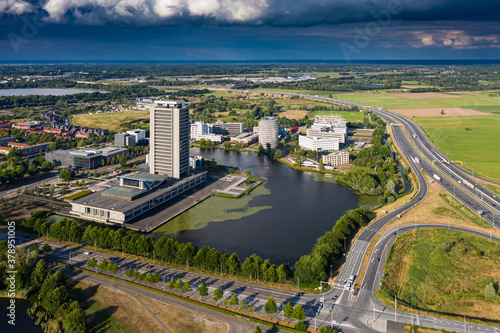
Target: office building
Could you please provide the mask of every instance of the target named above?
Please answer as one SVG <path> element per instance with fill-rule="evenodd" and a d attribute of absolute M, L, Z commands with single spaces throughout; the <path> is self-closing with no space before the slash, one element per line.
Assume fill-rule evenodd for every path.
<path fill-rule="evenodd" d="M 182 101 L 171 101 L 167 100 L 161 101 L 156 101 L 157 106 L 150 109 L 150 173 L 160 175 L 176 178 L 181 178 L 187 176 L 189 172 L 189 106 Z"/>
<path fill-rule="evenodd" d="M 222 142 L 223 135 L 214 133 L 214 128 L 213 124 L 210 124 L 202 122 L 195 122 L 190 125 L 190 136 L 191 140 L 199 141 L 200 139 L 210 140 L 213 142 Z"/>
<path fill-rule="evenodd" d="M 203 168 L 203 164 L 204 158 L 201 156 L 190 156 L 189 158 L 189 162 L 190 168 L 195 169 L 201 169 Z"/>
<path fill-rule="evenodd" d="M 307 136 L 312 137 L 318 137 L 323 139 L 334 138 L 338 139 L 340 144 L 341 143 L 345 143 L 345 139 L 346 135 L 343 133 L 336 132 L 326 128 L 320 129 L 309 128 L 308 130 L 307 128 Z"/>
<path fill-rule="evenodd" d="M 322 156 L 322 160 L 325 166 L 326 165 L 332 166 L 341 165 L 345 165 L 349 164 L 349 153 L 345 151 L 340 151 L 342 152 L 337 152 L 331 153 L 327 155 Z"/>
<path fill-rule="evenodd" d="M 275 149 L 278 145 L 279 131 L 279 121 L 274 117 L 263 117 L 259 122 L 258 131 L 259 138 L 259 142 L 265 149 L 269 142 L 271 149 Z"/>
<path fill-rule="evenodd" d="M 58 150 L 45 153 L 45 159 L 50 162 L 55 162 L 57 166 L 67 167 L 77 169 L 90 170 L 101 167 L 103 159 L 109 163 L 113 158 L 117 158 L 122 155 L 127 155 L 129 151 L 125 148 L 106 147 L 98 150 L 75 150 L 71 151 L 65 150 Z"/>
<path fill-rule="evenodd" d="M 225 136 L 236 136 L 244 132 L 244 123 L 242 122 L 223 122 L 219 120 L 212 124 L 213 132 L 215 134 L 219 134 Z"/>
<path fill-rule="evenodd" d="M 323 138 L 307 136 L 299 135 L 299 146 L 305 150 L 322 151 L 332 151 L 339 150 L 339 140 L 336 138 L 327 138 L 323 139 Z"/>
<path fill-rule="evenodd" d="M 136 143 L 140 143 L 146 139 L 146 131 L 144 130 L 138 129 L 134 129 L 132 130 L 126 131 L 127 134 L 132 135 L 136 138 L 135 139 Z"/>
<path fill-rule="evenodd" d="M 115 134 L 115 141 L 114 146 L 118 147 L 135 146 L 136 146 L 136 136 L 126 133 L 117 133 L 119 134 Z"/>
<path fill-rule="evenodd" d="M 179 181 L 170 179 L 166 176 L 147 174 L 149 173 L 140 173 L 134 176 L 118 176 L 119 184 L 102 191 L 92 193 L 71 201 L 71 214 L 93 221 L 123 225 L 128 222 L 172 199 L 202 183 L 207 179 L 207 172 L 193 171 L 191 175 Z"/>

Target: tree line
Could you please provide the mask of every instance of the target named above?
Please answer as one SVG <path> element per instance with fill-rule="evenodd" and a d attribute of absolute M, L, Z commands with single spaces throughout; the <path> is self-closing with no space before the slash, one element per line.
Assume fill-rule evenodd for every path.
<path fill-rule="evenodd" d="M 25 295 L 32 303 L 32 307 L 28 310 L 28 314 L 31 318 L 36 319 L 36 323 L 40 325 L 44 332 L 51 332 L 82 333 L 86 331 L 85 315 L 77 301 L 72 299 L 69 295 L 66 280 L 61 270 L 53 271 L 49 270 L 45 261 L 39 258 L 39 252 L 49 252 L 52 248 L 47 244 L 40 250 L 37 244 L 33 244 L 30 248 L 24 247 L 18 247 L 15 252 L 16 260 L 14 269 L 8 268 L 7 261 L 8 245 L 6 241 L 0 241 L 0 290 L 4 290 L 9 289 L 10 283 L 8 271 L 17 271 L 15 288 L 17 295 Z"/>
<path fill-rule="evenodd" d="M 210 272 L 241 276 L 249 279 L 274 283 L 294 283 L 298 279 L 305 285 L 311 285 L 325 279 L 330 264 L 333 266 L 341 253 L 341 246 L 343 238 L 348 236 L 358 227 L 367 223 L 370 219 L 369 212 L 362 207 L 349 212 L 338 220 L 332 230 L 319 239 L 311 255 L 302 256 L 296 264 L 294 271 L 287 262 L 277 265 L 272 263 L 267 259 L 263 260 L 258 255 L 254 254 L 242 260 L 234 253 L 220 252 L 211 247 L 205 246 L 198 248 L 191 243 L 180 243 L 171 238 L 162 237 L 157 240 L 151 236 L 146 236 L 130 230 L 90 224 L 86 225 L 79 222 L 62 219 L 53 223 L 49 218 L 52 213 L 48 211 L 36 211 L 31 217 L 20 224 L 22 228 L 51 238 L 66 240 L 72 242 L 83 243 L 103 249 L 113 250 L 159 260 L 167 264 L 191 267 Z"/>

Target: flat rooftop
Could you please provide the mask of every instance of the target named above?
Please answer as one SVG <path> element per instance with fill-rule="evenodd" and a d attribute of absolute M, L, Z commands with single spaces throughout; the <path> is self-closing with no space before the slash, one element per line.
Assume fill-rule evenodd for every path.
<path fill-rule="evenodd" d="M 118 186 L 114 186 L 104 191 L 95 192 L 74 200 L 72 203 L 84 205 L 98 209 L 115 210 L 121 212 L 126 212 L 151 200 L 167 192 L 172 189 L 172 187 L 181 185 L 195 178 L 200 175 L 203 171 L 193 171 L 190 176 L 178 181 L 170 180 L 158 187 L 153 191 L 143 190 Z M 118 199 L 102 195 L 104 192 L 114 194 L 121 195 L 125 194 L 129 197 L 131 193 L 130 190 L 144 192 L 143 194 L 131 201 Z"/>

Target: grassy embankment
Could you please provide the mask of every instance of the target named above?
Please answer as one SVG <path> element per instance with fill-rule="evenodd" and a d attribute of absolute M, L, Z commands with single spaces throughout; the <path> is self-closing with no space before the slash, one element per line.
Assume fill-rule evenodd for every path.
<path fill-rule="evenodd" d="M 130 110 L 126 111 L 108 113 L 75 115 L 72 120 L 73 125 L 107 129 L 111 131 L 118 132 L 126 130 L 124 125 L 129 124 L 134 128 L 138 128 L 147 129 L 149 126 L 149 110 Z"/>
<path fill-rule="evenodd" d="M 446 229 L 422 229 L 408 232 L 400 236 L 390 250 L 384 271 L 385 276 L 382 280 L 381 289 L 375 294 L 387 304 L 394 300 L 394 295 L 397 294 L 398 306 L 413 304 L 413 308 L 422 313 L 461 319 L 465 313 L 469 319 L 488 321 L 500 327 L 500 302 L 486 300 L 484 291 L 489 282 L 498 285 L 500 278 L 500 246 L 496 243 L 474 235 Z"/>
<path fill-rule="evenodd" d="M 160 327 L 154 322 L 150 316 L 133 298 L 126 294 L 103 286 L 70 280 L 70 292 L 71 296 L 82 304 L 87 318 L 87 326 L 88 332 L 134 332 L 143 331 L 156 332 L 161 331 Z M 139 297 L 149 309 L 153 311 L 163 323 L 167 325 L 174 333 L 181 332 L 225 332 L 225 326 L 223 323 L 213 320 L 205 316 L 171 306 L 159 301 Z"/>

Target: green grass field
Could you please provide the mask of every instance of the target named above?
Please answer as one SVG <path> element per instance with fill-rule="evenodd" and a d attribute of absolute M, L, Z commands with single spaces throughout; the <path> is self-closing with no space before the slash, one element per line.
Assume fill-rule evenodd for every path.
<path fill-rule="evenodd" d="M 419 118 L 418 122 L 429 134 L 439 148 L 453 160 L 460 160 L 465 162 L 465 167 L 470 170 L 474 170 L 474 172 L 496 180 L 500 180 L 500 154 L 497 153 L 500 149 L 500 116 L 495 115 L 486 116 L 449 117 L 445 118 L 437 117 Z M 471 130 L 465 130 L 466 127 Z"/>
<path fill-rule="evenodd" d="M 494 320 L 500 318 L 500 303 L 495 301 L 489 301 L 485 299 L 485 287 L 490 283 L 498 284 L 500 280 L 500 246 L 495 242 L 487 240 L 481 237 L 446 229 L 421 229 L 416 231 L 407 232 L 399 237 L 390 250 L 390 254 L 385 266 L 381 289 L 377 292 L 377 296 L 386 301 L 394 300 L 395 293 L 399 299 L 398 304 L 413 304 L 413 309 L 430 310 L 450 315 L 456 314 L 460 316 L 464 314 L 487 320 Z"/>

